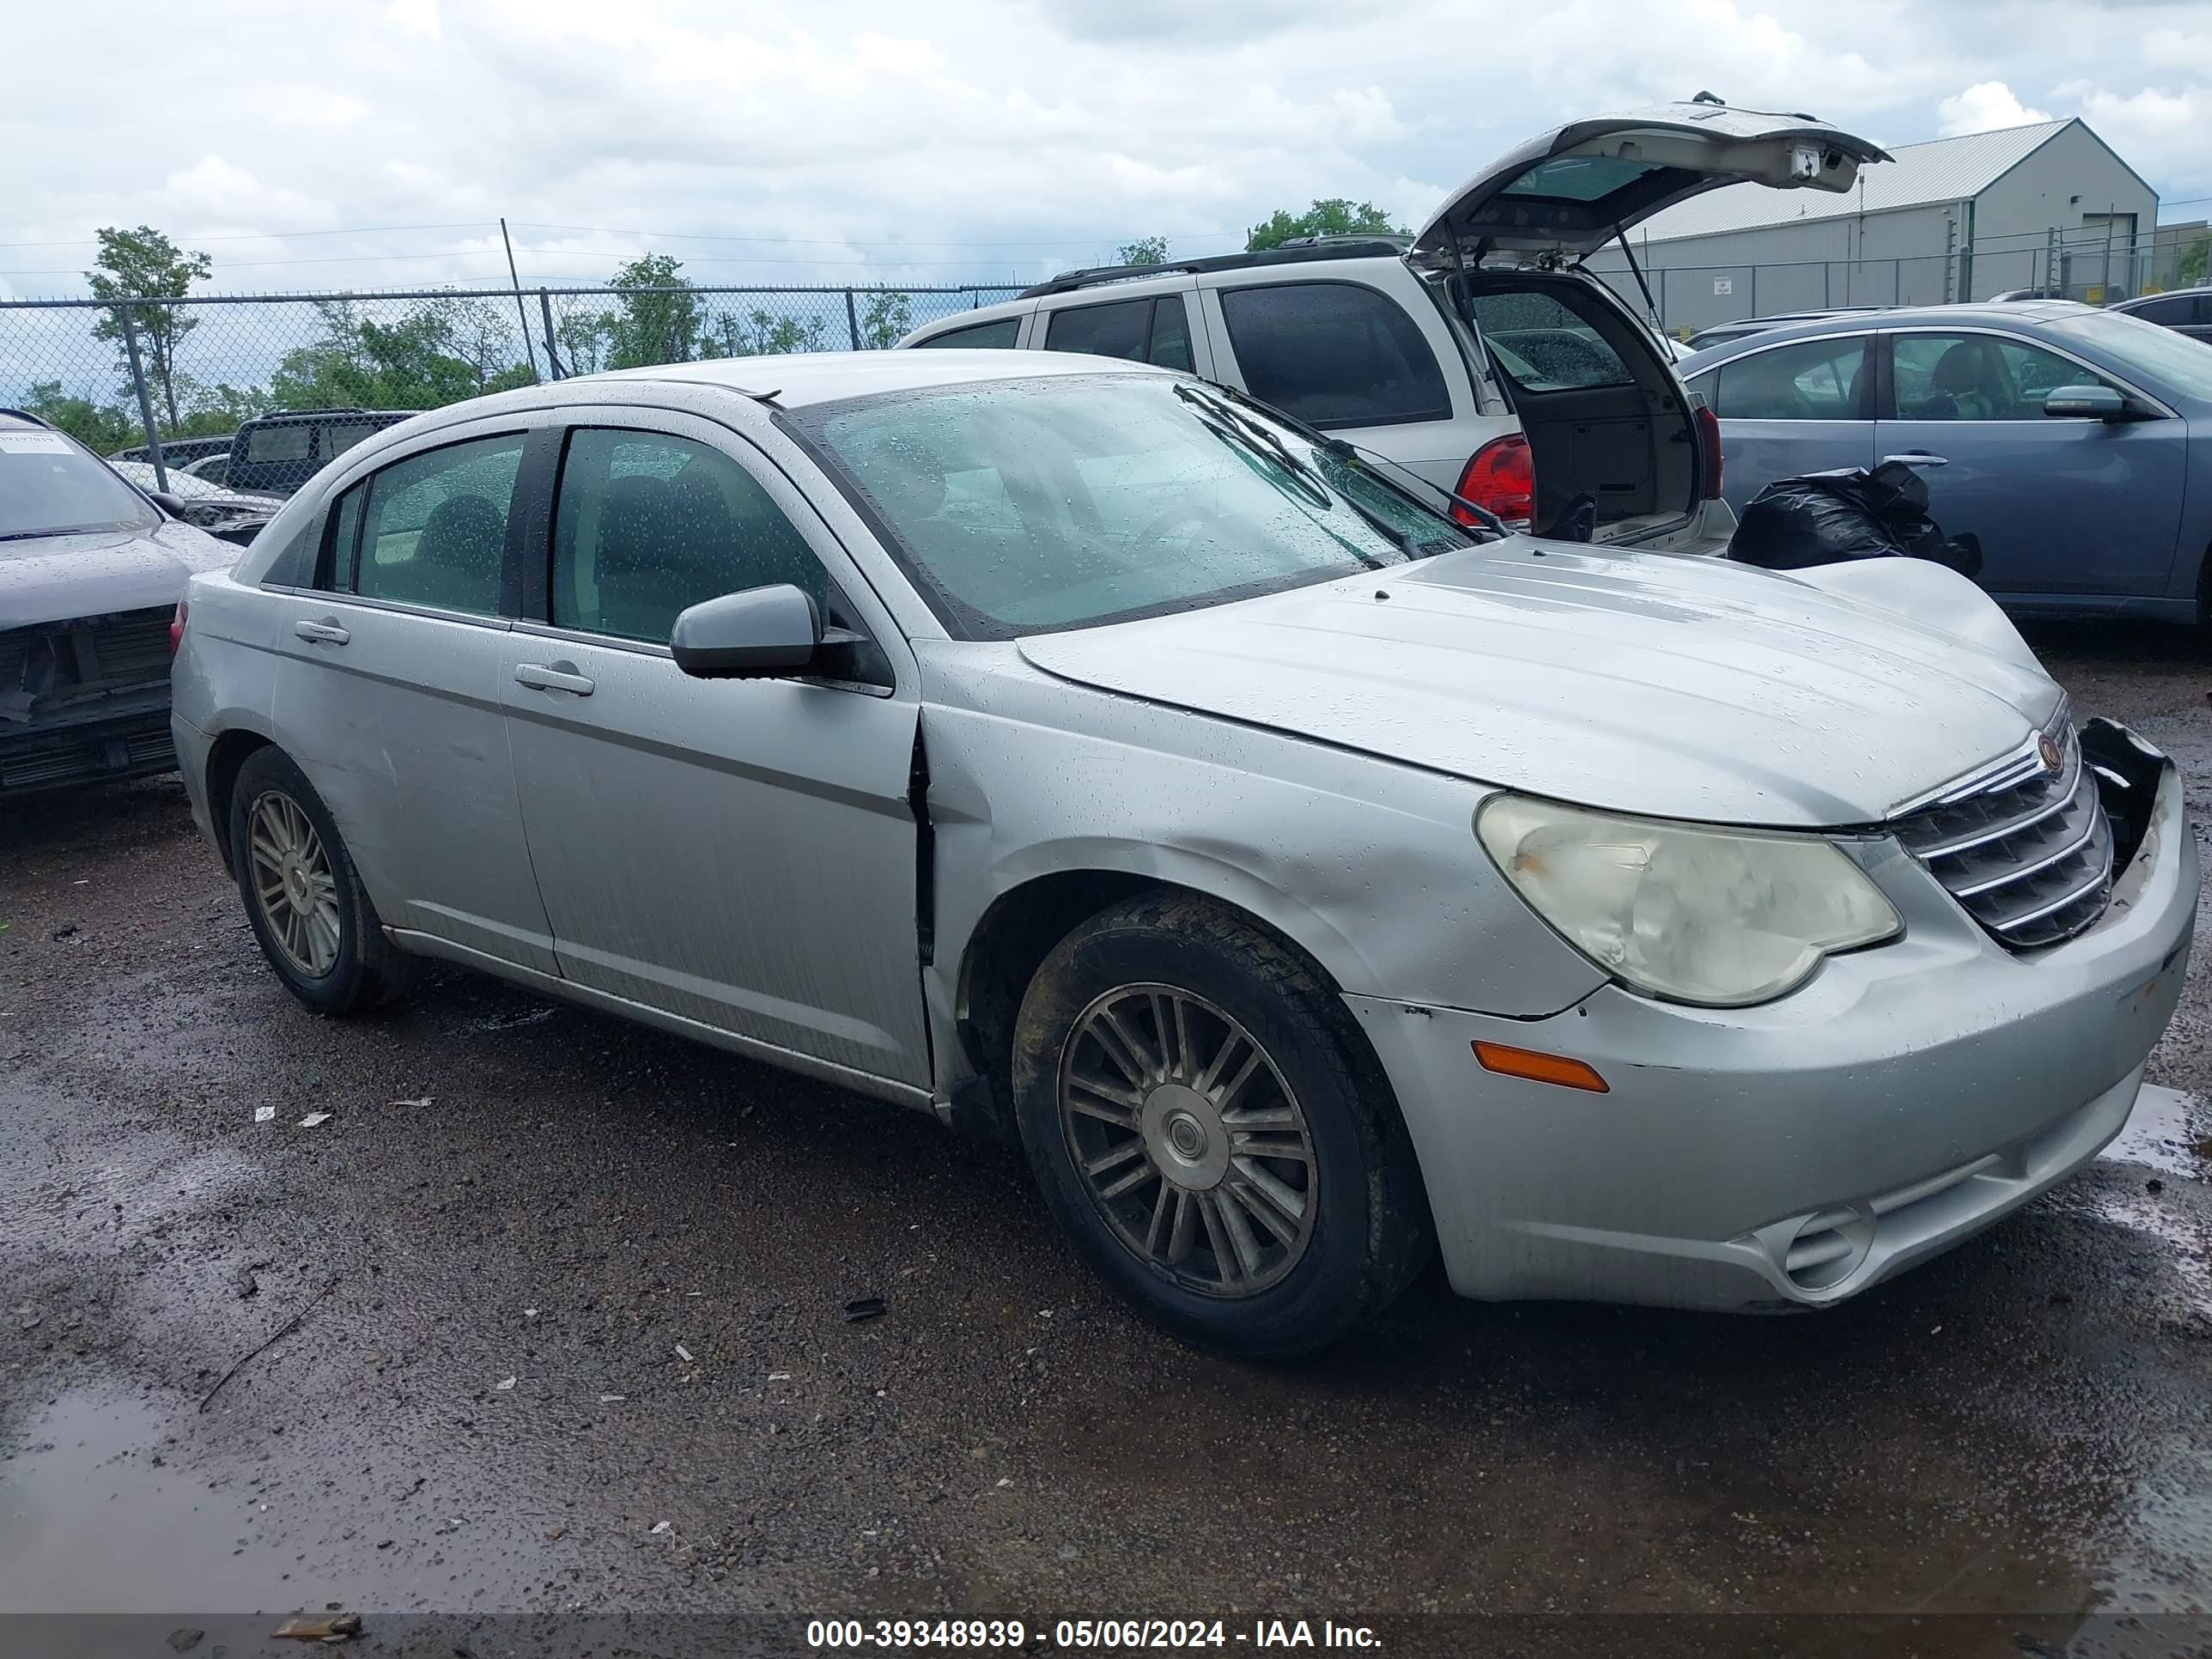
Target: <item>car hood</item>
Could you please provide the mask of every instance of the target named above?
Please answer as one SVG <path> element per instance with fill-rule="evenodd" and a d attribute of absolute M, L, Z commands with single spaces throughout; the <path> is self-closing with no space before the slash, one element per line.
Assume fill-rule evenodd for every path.
<path fill-rule="evenodd" d="M 2062 695 L 1985 598 L 1954 574 L 1927 564 L 1898 571 L 1890 593 L 1966 620 L 1961 632 L 1929 625 L 1864 598 L 1890 574 L 1838 568 L 1858 598 L 1821 590 L 1822 569 L 1783 574 L 1700 556 L 1620 552 L 1516 538 L 1402 568 L 1202 611 L 1022 641 L 1021 654 L 1038 669 L 1099 689 L 1295 734 L 1503 787 L 1623 812 L 1779 828 L 1868 824 L 2019 745 L 2050 718 Z"/>
<path fill-rule="evenodd" d="M 201 571 L 223 568 L 237 561 L 240 550 L 188 525 L 167 520 L 151 531 L 100 532 L 0 543 L 0 629 L 173 605 L 182 598 L 187 579 Z"/>
<path fill-rule="evenodd" d="M 1860 164 L 1891 159 L 1878 145 L 1808 117 L 1731 108 L 1715 102 L 1691 101 L 1595 117 L 1553 130 L 1527 142 L 1476 173 L 1451 195 L 1415 239 L 1416 253 L 1452 253 L 1471 264 L 1497 248 L 1584 254 L 1665 208 L 1697 194 L 1747 180 L 1778 189 L 1808 188 L 1839 193 L 1853 186 Z"/>

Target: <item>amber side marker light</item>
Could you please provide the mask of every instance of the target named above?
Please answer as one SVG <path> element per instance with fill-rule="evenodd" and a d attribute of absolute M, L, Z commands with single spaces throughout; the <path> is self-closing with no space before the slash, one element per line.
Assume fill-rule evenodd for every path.
<path fill-rule="evenodd" d="M 1497 1073 L 1599 1093 L 1609 1092 L 1609 1086 L 1599 1073 L 1583 1061 L 1515 1047 L 1477 1040 L 1471 1044 L 1475 1056 L 1485 1069 Z"/>

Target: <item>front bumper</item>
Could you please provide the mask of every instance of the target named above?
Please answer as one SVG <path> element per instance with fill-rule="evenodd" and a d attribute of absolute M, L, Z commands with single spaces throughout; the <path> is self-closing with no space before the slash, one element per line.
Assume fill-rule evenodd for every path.
<path fill-rule="evenodd" d="M 1841 1300 L 1971 1236 L 2087 1162 L 2126 1122 L 2150 1051 L 2165 1030 L 2181 990 L 2194 921 L 2199 874 L 2177 773 L 2164 766 L 2141 841 L 2102 921 L 2071 942 L 2026 957 L 2007 953 L 1891 842 L 1863 858 L 1906 914 L 1907 934 L 1894 944 L 1831 959 L 1801 991 L 1754 1009 L 1714 1010 L 1663 1004 L 1608 986 L 1565 1012 L 1534 1021 L 1348 996 L 1389 1075 L 1421 1162 L 1447 1271 L 1459 1293 L 1482 1299 L 1579 1298 L 1729 1310 L 1817 1306 Z M 1479 1040 L 1581 1059 L 1609 1084 L 1602 1094 L 1495 1075 L 1480 1068 L 1470 1048 Z"/>
<path fill-rule="evenodd" d="M 21 726 L 0 722 L 0 794 L 15 795 L 167 771 L 175 765 L 165 686 L 157 702 L 139 699 L 139 707 L 96 718 Z"/>

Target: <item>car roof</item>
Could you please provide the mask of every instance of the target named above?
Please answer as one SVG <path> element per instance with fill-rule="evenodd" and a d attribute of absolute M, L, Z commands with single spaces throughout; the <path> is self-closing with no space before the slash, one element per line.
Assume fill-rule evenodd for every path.
<path fill-rule="evenodd" d="M 922 351 L 878 350 L 717 359 L 629 369 L 558 384 L 586 388 L 594 380 L 658 380 L 719 386 L 788 409 L 859 396 L 996 380 L 1037 379 L 1107 373 L 1163 374 L 1151 365 L 1082 354 L 1018 351 L 1001 349 L 947 349 Z"/>
<path fill-rule="evenodd" d="M 2069 301 L 2020 301 L 1883 308 L 1876 311 L 1832 314 L 1769 328 L 1707 346 L 1676 366 L 1686 380 L 1724 359 L 1789 341 L 1869 331 L 1930 327 L 2002 327 L 2051 322 L 2083 314 L 2095 308 Z"/>
<path fill-rule="evenodd" d="M 9 408 L 0 408 L 0 425 L 41 429 L 48 428 L 49 423 L 39 417 L 24 411 Z"/>

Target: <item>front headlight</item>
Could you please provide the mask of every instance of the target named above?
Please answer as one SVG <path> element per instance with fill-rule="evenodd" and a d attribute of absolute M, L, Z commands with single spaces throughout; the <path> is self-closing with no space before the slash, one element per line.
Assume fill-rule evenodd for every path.
<path fill-rule="evenodd" d="M 1887 940 L 1902 931 L 1901 919 L 1883 894 L 1838 849 L 1825 840 L 1620 817 L 1503 793 L 1483 804 L 1474 824 L 1483 845 L 1522 896 L 1572 945 L 1626 984 L 1660 998 L 1707 1006 L 1741 1006 L 1771 1000 L 1802 983 L 1826 954 Z"/>

